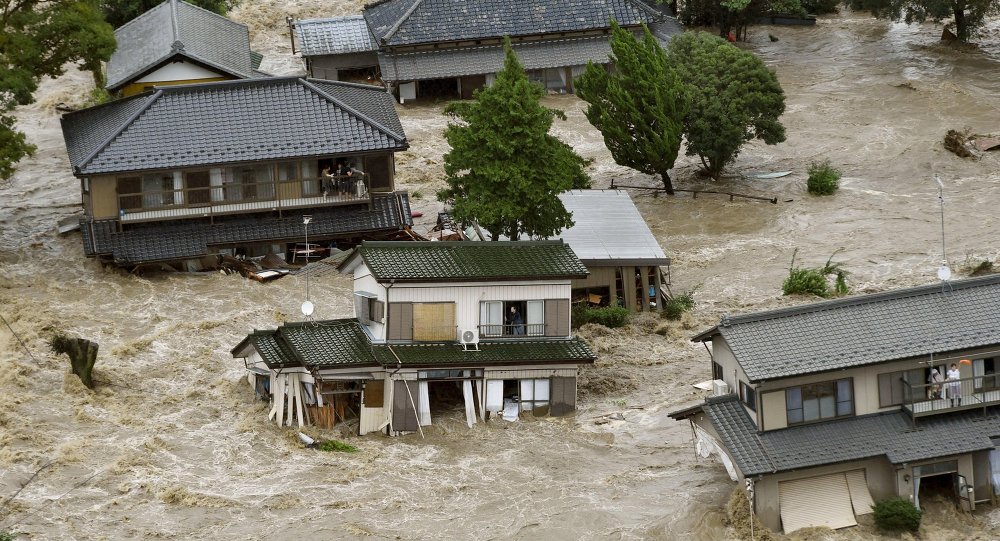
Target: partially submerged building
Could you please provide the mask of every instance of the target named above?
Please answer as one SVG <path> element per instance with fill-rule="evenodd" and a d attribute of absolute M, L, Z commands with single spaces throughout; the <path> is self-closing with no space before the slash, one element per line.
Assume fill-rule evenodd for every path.
<path fill-rule="evenodd" d="M 166 0 L 115 30 L 117 47 L 107 64 L 107 91 L 125 98 L 151 89 L 156 86 L 210 82 L 268 76 L 258 71 L 263 56 L 251 50 L 248 27 L 182 0 Z"/>
<path fill-rule="evenodd" d="M 616 303 L 635 311 L 661 309 L 669 276 L 663 272 L 662 267 L 669 268 L 670 262 L 627 192 L 623 190 L 572 190 L 558 195 L 566 209 L 572 213 L 574 225 L 560 232 L 558 237 L 567 242 L 589 271 L 588 277 L 573 281 L 573 301 L 601 305 Z"/>
<path fill-rule="evenodd" d="M 715 395 L 696 405 L 669 415 L 691 423 L 701 454 L 717 453 L 733 477 L 750 487 L 755 514 L 772 530 L 789 532 L 809 526 L 847 527 L 856 524 L 856 515 L 870 512 L 872 503 L 896 495 L 910 499 L 916 507 L 930 495 L 943 495 L 964 510 L 973 510 L 1000 491 L 1000 317 L 1000 276 L 996 275 L 723 318 L 718 325 L 692 338 L 710 345 Z M 932 369 L 949 380 L 935 381 Z"/>
<path fill-rule="evenodd" d="M 293 37 L 312 76 L 332 78 L 378 77 L 393 88 L 402 101 L 426 96 L 469 99 L 475 89 L 491 84 L 495 74 L 502 68 L 504 57 L 502 41 L 508 35 L 529 76 L 553 92 L 573 92 L 573 79 L 580 75 L 588 62 L 608 64 L 610 50 L 610 19 L 637 33 L 645 23 L 662 41 L 681 31 L 676 19 L 655 10 L 639 0 L 586 0 L 570 2 L 558 0 L 536 0 L 513 2 L 494 0 L 473 0 L 462 2 L 447 0 L 381 0 L 365 6 L 362 17 L 351 16 L 293 22 Z"/>
<path fill-rule="evenodd" d="M 380 87 L 288 77 L 160 87 L 131 97 L 65 115 L 61 121 L 73 174 L 80 179 L 84 214 L 81 225 L 85 255 L 122 266 L 195 260 L 209 254 L 230 253 L 249 255 L 293 254 L 304 236 L 303 215 L 312 216 L 308 231 L 311 242 L 347 241 L 351 243 L 395 233 L 412 225 L 407 194 L 394 192 L 394 153 L 409 147 L 391 97 Z M 323 168 L 344 165 L 344 176 L 324 179 Z"/>
<path fill-rule="evenodd" d="M 383 431 L 393 434 L 419 431 L 442 412 L 461 406 L 468 424 L 502 415 L 509 420 L 526 411 L 534 415 L 563 415 L 576 409 L 578 367 L 593 363 L 595 355 L 582 341 L 572 336 L 570 308 L 571 281 L 586 276 L 586 269 L 568 246 L 560 241 L 471 243 L 427 242 L 365 242 L 340 267 L 354 276 L 355 318 L 286 324 L 275 330 L 255 331 L 232 350 L 233 357 L 244 358 L 258 394 L 272 401 L 271 417 L 281 424 L 321 422 L 357 415 L 360 434 Z"/>

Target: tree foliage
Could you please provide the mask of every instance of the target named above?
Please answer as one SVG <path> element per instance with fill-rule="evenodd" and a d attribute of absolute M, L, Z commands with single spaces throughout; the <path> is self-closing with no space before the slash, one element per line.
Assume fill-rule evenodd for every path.
<path fill-rule="evenodd" d="M 42 76 L 56 77 L 62 74 L 67 63 L 79 62 L 83 69 L 93 72 L 96 81 L 101 81 L 101 63 L 109 58 L 116 45 L 112 29 L 104 20 L 95 0 L 0 0 L 0 180 L 6 180 L 13 176 L 15 165 L 20 159 L 33 153 L 34 147 L 26 141 L 24 134 L 16 131 L 14 118 L 8 113 L 19 105 L 25 105 L 34 102 L 33 95 Z"/>
<path fill-rule="evenodd" d="M 746 27 L 755 22 L 758 18 L 771 15 L 804 16 L 807 12 L 806 6 L 819 5 L 819 0 L 686 0 L 680 4 L 678 16 L 685 26 L 713 26 L 719 29 L 719 35 L 724 36 L 733 30 L 737 36 L 745 35 Z"/>
<path fill-rule="evenodd" d="M 669 172 L 678 154 L 688 101 L 684 86 L 655 37 L 644 27 L 642 39 L 636 39 L 631 32 L 612 21 L 611 60 L 615 67 L 613 73 L 591 62 L 576 82 L 577 95 L 589 104 L 585 114 L 590 122 L 601 131 L 606 145 L 617 163 L 650 174 L 660 175 L 666 192 L 674 194 Z"/>
<path fill-rule="evenodd" d="M 687 155 L 699 156 L 707 173 L 718 180 L 725 166 L 733 162 L 746 142 L 759 138 L 767 144 L 776 144 L 785 140 L 785 131 L 778 119 L 785 109 L 784 94 L 775 74 L 756 56 L 705 32 L 687 32 L 672 38 L 668 50 L 668 56 L 686 86 L 690 101 L 690 107 L 684 122 Z"/>
<path fill-rule="evenodd" d="M 495 241 L 500 234 L 516 240 L 522 233 L 534 237 L 549 237 L 572 225 L 571 215 L 556 195 L 570 189 L 589 187 L 589 179 L 584 170 L 586 163 L 571 147 L 548 133 L 555 117 L 565 119 L 563 112 L 539 105 L 545 89 L 528 80 L 523 67 L 510 47 L 510 40 L 505 40 L 505 61 L 492 86 L 477 90 L 472 101 L 451 103 L 444 111 L 463 122 L 449 124 L 443 133 L 452 149 L 444 156 L 447 188 L 437 193 L 440 199 L 454 199 L 453 216 L 460 221 L 476 221 L 491 232 Z"/>
<path fill-rule="evenodd" d="M 1000 13 L 1000 0 L 852 0 L 851 5 L 856 9 L 869 9 L 877 17 L 898 21 L 904 21 L 908 24 L 915 22 L 923 22 L 929 19 L 938 22 L 954 16 L 956 37 L 962 41 L 968 41 L 976 36 L 983 27 L 987 16 Z"/>
<path fill-rule="evenodd" d="M 163 0 L 101 0 L 100 6 L 107 20 L 115 29 L 128 22 L 163 2 Z M 183 0 L 189 3 L 221 15 L 225 15 L 230 3 L 226 0 Z"/>

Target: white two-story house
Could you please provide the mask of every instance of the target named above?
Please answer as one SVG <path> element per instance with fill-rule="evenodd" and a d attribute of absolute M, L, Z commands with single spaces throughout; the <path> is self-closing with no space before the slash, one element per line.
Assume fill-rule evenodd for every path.
<path fill-rule="evenodd" d="M 429 242 L 365 242 L 339 266 L 342 272 L 353 274 L 356 318 L 287 324 L 270 331 L 255 331 L 233 349 L 233 356 L 245 358 L 259 396 L 272 399 L 272 415 L 280 422 L 319 422 L 327 425 L 357 414 L 360 434 L 384 430 L 391 434 L 421 431 L 435 416 L 464 406 L 467 424 L 501 415 L 510 420 L 527 411 L 534 415 L 560 415 L 575 411 L 578 367 L 596 360 L 592 350 L 571 335 L 570 297 L 572 280 L 586 277 L 587 269 L 563 241 L 469 243 Z"/>
<path fill-rule="evenodd" d="M 907 497 L 918 507 L 930 496 L 945 497 L 966 511 L 994 499 L 1000 479 L 1000 379 L 1000 276 L 994 275 L 738 316 L 724 316 L 719 324 L 692 339 L 711 345 L 714 396 L 695 406 L 669 414 L 677 420 L 689 420 L 696 436 L 696 447 L 703 456 L 716 452 L 734 479 L 746 483 L 757 516 L 772 530 L 789 532 L 808 526 L 846 527 L 856 524 L 856 515 L 871 512 L 872 503 L 893 496 Z M 948 380 L 938 381 L 932 370 Z"/>

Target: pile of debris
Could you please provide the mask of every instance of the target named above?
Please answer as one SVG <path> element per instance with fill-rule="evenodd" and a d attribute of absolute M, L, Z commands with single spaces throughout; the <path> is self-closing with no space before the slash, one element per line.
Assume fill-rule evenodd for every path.
<path fill-rule="evenodd" d="M 267 282 L 287 275 L 289 271 L 284 259 L 275 254 L 269 254 L 261 258 L 240 258 L 229 255 L 219 255 L 218 269 L 227 274 L 237 273 L 244 277 L 261 282 Z"/>
<path fill-rule="evenodd" d="M 996 149 L 1000 149 L 1000 136 L 989 134 L 972 134 L 970 129 L 967 128 L 963 131 L 949 130 L 945 136 L 944 141 L 945 148 L 959 156 L 965 158 L 981 159 L 983 152 Z"/>

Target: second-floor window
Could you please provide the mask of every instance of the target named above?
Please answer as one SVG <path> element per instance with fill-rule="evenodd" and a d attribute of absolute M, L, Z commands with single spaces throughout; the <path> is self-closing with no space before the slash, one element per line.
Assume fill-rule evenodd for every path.
<path fill-rule="evenodd" d="M 788 425 L 800 424 L 854 415 L 852 378 L 846 378 L 837 380 L 792 387 L 785 389 L 787 420 Z"/>
<path fill-rule="evenodd" d="M 439 302 L 419 303 L 401 302 L 399 303 L 389 303 L 388 324 L 386 338 L 390 340 L 438 341 L 457 341 L 457 330 L 455 322 L 455 302 Z"/>
<path fill-rule="evenodd" d="M 364 324 L 381 323 L 384 317 L 384 303 L 377 298 L 374 294 L 360 292 L 355 294 L 355 305 L 357 318 Z"/>
<path fill-rule="evenodd" d="M 496 301 L 482 301 L 480 305 L 479 336 L 485 338 L 515 338 L 536 336 L 561 337 L 569 336 L 570 330 L 570 307 L 568 299 L 547 299 L 545 300 Z"/>
<path fill-rule="evenodd" d="M 752 411 L 756 411 L 757 408 L 756 403 L 756 393 L 755 389 L 751 387 L 741 380 L 739 383 L 739 395 L 742 402 Z"/>

